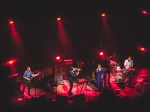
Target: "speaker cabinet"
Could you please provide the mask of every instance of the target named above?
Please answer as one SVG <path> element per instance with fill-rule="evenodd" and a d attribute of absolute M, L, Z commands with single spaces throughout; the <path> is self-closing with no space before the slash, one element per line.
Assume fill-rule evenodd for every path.
<path fill-rule="evenodd" d="M 48 76 L 53 74 L 53 68 L 52 67 L 48 67 L 46 68 L 45 69 L 45 76 Z"/>
<path fill-rule="evenodd" d="M 40 69 L 39 72 L 38 80 L 39 79 L 40 80 L 45 77 L 45 74 L 44 69 Z"/>
<path fill-rule="evenodd" d="M 54 80 L 57 81 L 63 81 L 64 67 L 63 65 L 55 65 L 54 68 Z"/>
<path fill-rule="evenodd" d="M 69 78 L 70 71 L 71 65 L 65 65 L 64 67 L 64 71 L 63 78 L 64 80 L 68 80 Z"/>

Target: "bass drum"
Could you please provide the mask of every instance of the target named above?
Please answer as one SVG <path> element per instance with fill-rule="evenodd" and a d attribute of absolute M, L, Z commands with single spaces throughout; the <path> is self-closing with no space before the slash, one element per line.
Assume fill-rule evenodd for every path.
<path fill-rule="evenodd" d="M 117 74 L 115 77 L 115 81 L 118 82 L 122 82 L 123 80 L 122 76 L 121 75 L 123 74 Z"/>

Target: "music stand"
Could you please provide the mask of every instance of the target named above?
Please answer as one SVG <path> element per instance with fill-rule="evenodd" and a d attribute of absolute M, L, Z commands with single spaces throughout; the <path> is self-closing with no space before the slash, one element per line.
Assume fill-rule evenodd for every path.
<path fill-rule="evenodd" d="M 83 89 L 85 86 L 86 92 L 87 95 L 87 84 L 89 81 L 88 80 L 80 81 L 77 80 L 77 92 L 78 90 L 78 86 L 80 86 L 80 94 L 83 93 L 84 93 Z"/>

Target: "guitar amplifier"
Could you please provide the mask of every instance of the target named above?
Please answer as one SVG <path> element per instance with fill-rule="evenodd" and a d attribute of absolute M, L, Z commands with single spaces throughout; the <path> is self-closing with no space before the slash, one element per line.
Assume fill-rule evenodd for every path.
<path fill-rule="evenodd" d="M 52 67 L 48 67 L 46 68 L 45 69 L 45 76 L 52 75 L 53 74 L 53 70 Z"/>
<path fill-rule="evenodd" d="M 54 81 L 63 81 L 63 76 L 65 67 L 62 65 L 54 65 Z"/>
<path fill-rule="evenodd" d="M 44 69 L 40 69 L 42 70 L 39 70 L 39 74 L 38 79 L 40 80 L 45 77 L 45 74 Z"/>
<path fill-rule="evenodd" d="M 64 65 L 63 72 L 63 78 L 64 80 L 68 80 L 69 78 L 70 71 L 71 65 Z"/>

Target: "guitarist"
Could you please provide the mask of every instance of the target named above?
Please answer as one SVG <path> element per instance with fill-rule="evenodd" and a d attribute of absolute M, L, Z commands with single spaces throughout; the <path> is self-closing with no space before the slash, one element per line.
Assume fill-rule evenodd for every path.
<path fill-rule="evenodd" d="M 68 92 L 69 97 L 70 96 L 74 94 L 72 94 L 73 83 L 76 77 L 78 76 L 79 72 L 80 71 L 76 71 L 74 67 L 71 67 L 71 68 L 69 72 L 69 78 L 70 88 Z"/>
<path fill-rule="evenodd" d="M 22 94 L 24 97 L 24 92 L 27 85 L 28 87 L 28 95 L 31 96 L 30 92 L 31 86 L 31 77 L 34 77 L 38 75 L 36 74 L 32 74 L 30 66 L 27 66 L 27 70 L 25 71 L 23 75 L 24 83 Z"/>

